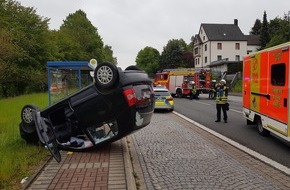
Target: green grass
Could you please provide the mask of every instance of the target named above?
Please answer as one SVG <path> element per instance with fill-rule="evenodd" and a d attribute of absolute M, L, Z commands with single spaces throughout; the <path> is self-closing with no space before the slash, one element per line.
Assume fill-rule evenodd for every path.
<path fill-rule="evenodd" d="M 236 84 L 232 87 L 231 92 L 235 92 L 238 93 L 242 92 L 242 80 L 238 80 Z"/>
<path fill-rule="evenodd" d="M 19 128 L 19 124 L 21 120 L 21 115 L 20 115 L 22 107 L 27 104 L 33 104 L 40 108 L 45 108 L 48 104 L 48 97 L 47 93 L 40 93 L 36 94 L 25 95 L 13 98 L 3 99 L 0 100 L 0 161 L 0 189 L 21 189 L 20 183 L 21 179 L 27 176 L 31 176 L 35 171 L 49 155 L 48 151 L 41 145 L 29 145 L 20 137 Z"/>

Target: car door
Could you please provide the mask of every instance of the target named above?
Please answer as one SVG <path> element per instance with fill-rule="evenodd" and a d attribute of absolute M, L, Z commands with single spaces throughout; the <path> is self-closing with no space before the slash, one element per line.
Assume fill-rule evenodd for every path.
<path fill-rule="evenodd" d="M 60 162 L 61 160 L 61 156 L 57 146 L 56 138 L 53 130 L 52 127 L 49 122 L 48 119 L 41 117 L 41 112 L 37 111 L 36 110 L 33 114 L 34 119 L 36 127 L 37 133 L 41 142 L 45 144 L 46 147 L 50 152 L 57 162 Z"/>

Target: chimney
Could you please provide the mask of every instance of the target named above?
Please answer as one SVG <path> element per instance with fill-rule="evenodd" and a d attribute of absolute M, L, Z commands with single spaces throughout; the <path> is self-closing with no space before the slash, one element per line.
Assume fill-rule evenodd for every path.
<path fill-rule="evenodd" d="M 234 25 L 238 26 L 238 19 L 234 19 Z"/>

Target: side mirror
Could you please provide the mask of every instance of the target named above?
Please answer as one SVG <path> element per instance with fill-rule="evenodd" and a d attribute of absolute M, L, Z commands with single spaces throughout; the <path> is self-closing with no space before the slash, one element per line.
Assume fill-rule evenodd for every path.
<path fill-rule="evenodd" d="M 94 81 L 94 70 L 96 69 L 97 65 L 97 60 L 95 59 L 91 59 L 88 64 L 88 65 L 92 70 L 91 72 L 90 70 L 90 75 L 93 79 Z"/>
<path fill-rule="evenodd" d="M 89 67 L 94 71 L 97 66 L 97 60 L 95 59 L 91 59 L 88 64 Z"/>

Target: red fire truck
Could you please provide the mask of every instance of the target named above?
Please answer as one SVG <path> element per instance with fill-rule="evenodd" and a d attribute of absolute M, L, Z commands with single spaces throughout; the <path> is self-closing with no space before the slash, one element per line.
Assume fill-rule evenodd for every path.
<path fill-rule="evenodd" d="M 208 68 L 185 68 L 183 69 L 166 69 L 161 72 L 157 72 L 155 75 L 154 80 L 154 84 L 155 86 L 159 85 L 163 85 L 167 87 L 169 89 L 170 93 L 177 96 L 178 97 L 184 97 L 190 95 L 191 90 L 194 83 L 196 86 L 197 94 L 204 93 L 209 93 L 210 89 L 211 78 L 210 75 L 210 69 Z"/>

